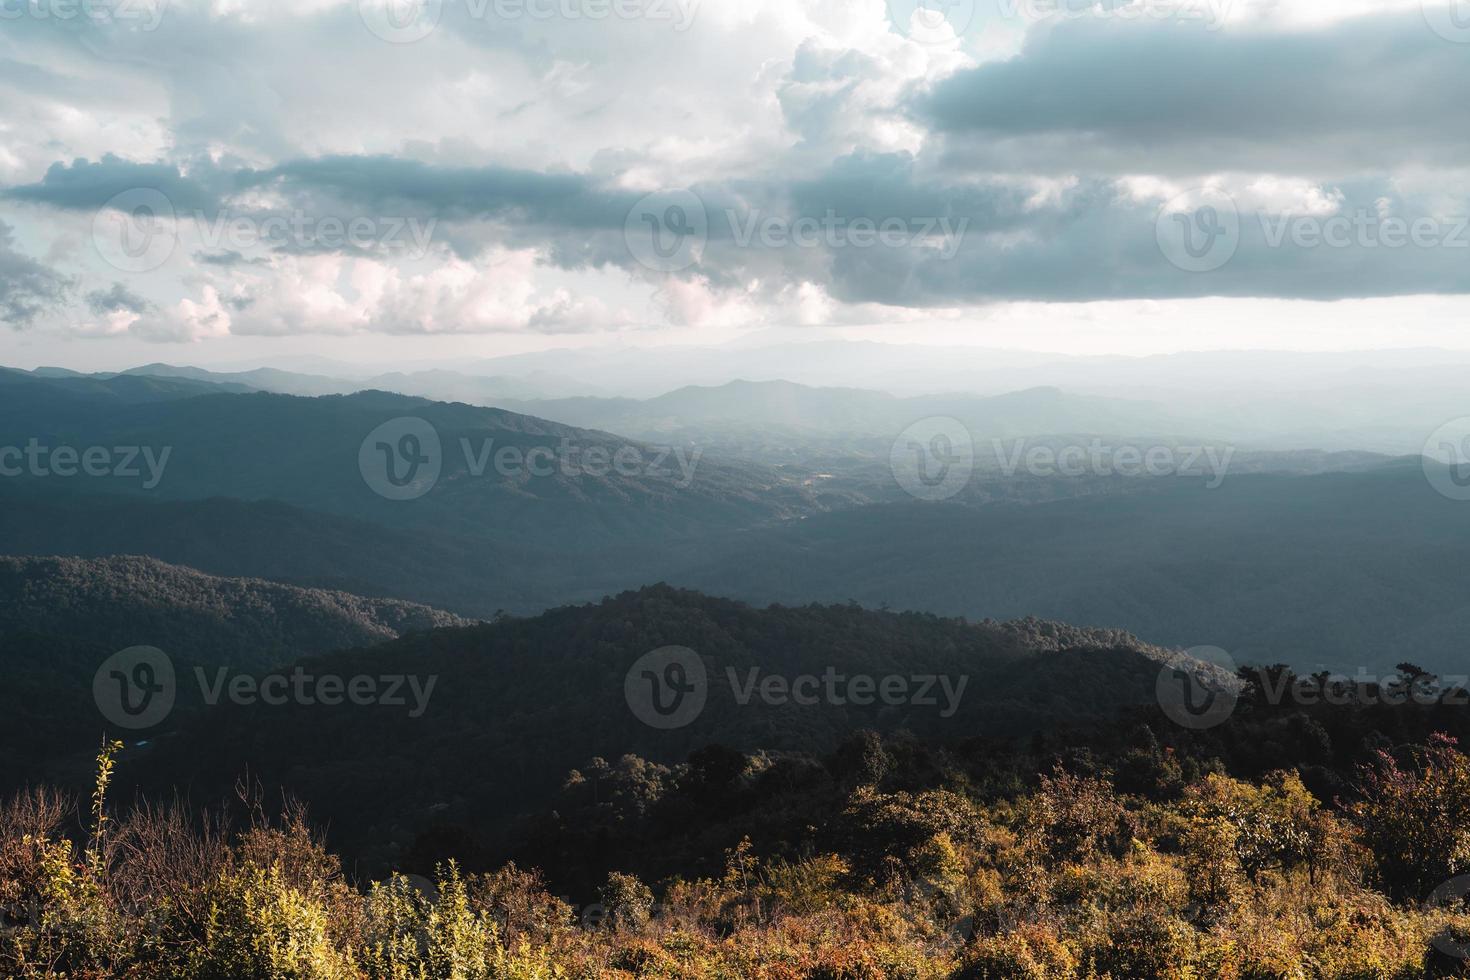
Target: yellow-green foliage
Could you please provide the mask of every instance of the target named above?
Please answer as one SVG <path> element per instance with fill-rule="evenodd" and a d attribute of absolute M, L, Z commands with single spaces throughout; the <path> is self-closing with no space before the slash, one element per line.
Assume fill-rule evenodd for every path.
<path fill-rule="evenodd" d="M 652 884 L 626 873 L 609 876 L 600 896 L 603 915 L 580 915 L 549 894 L 537 874 L 510 866 L 488 875 L 465 874 L 451 862 L 431 882 L 394 876 L 360 890 L 343 881 L 338 864 L 296 812 L 231 835 L 209 836 L 158 810 L 115 818 L 105 808 L 111 752 L 104 751 L 90 829 L 75 842 L 64 838 L 67 810 L 54 795 L 29 794 L 0 808 L 0 902 L 9 913 L 0 940 L 0 976 L 8 980 L 595 980 L 643 977 L 673 980 L 1403 980 L 1470 975 L 1445 938 L 1470 937 L 1470 913 L 1396 900 L 1374 888 L 1375 856 L 1358 842 L 1358 825 L 1325 811 L 1292 774 L 1274 774 L 1258 785 L 1208 775 L 1171 804 L 1151 804 L 1117 793 L 1107 781 L 1055 774 L 1029 796 L 987 808 L 951 794 L 885 794 L 870 786 L 855 787 L 842 824 L 853 837 L 842 852 L 765 862 L 748 839 L 730 848 L 719 877 Z M 1421 786 L 1443 798 L 1441 782 L 1422 778 L 1393 792 L 1404 795 Z M 1404 869 L 1403 848 L 1390 855 Z"/>
<path fill-rule="evenodd" d="M 261 980 L 335 980 L 354 976 L 350 956 L 331 942 L 327 913 L 321 904 L 286 883 L 279 868 L 248 867 L 227 875 L 219 882 L 218 897 L 196 957 L 190 965 L 193 975 L 203 978 L 255 977 Z"/>

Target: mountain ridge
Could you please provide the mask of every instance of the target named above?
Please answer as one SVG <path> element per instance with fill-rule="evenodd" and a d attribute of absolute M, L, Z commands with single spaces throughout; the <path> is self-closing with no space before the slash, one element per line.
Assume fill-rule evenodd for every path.
<path fill-rule="evenodd" d="M 308 658 L 309 671 L 373 675 L 404 672 L 437 679 L 432 701 L 420 717 L 378 707 L 225 705 L 181 720 L 180 737 L 165 740 L 146 763 L 157 774 L 188 772 L 195 788 L 210 793 L 206 775 L 248 770 L 267 785 L 288 785 L 331 821 L 335 833 L 353 848 L 378 840 L 406 849 L 417 834 L 447 822 L 489 835 L 555 796 L 567 771 L 593 757 L 617 758 L 630 752 L 654 760 L 677 761 L 713 742 L 738 748 L 805 751 L 834 746 L 854 730 L 871 729 L 961 738 L 1069 725 L 1149 702 L 1167 652 L 1120 630 L 1096 629 L 1030 619 L 1001 623 L 872 610 L 850 605 L 759 606 L 660 584 L 533 616 L 415 634 L 377 646 Z M 684 647 L 704 665 L 707 681 L 704 705 L 687 724 L 664 730 L 646 724 L 628 693 L 645 654 L 672 646 Z M 948 677 L 950 684 L 908 685 L 909 699 L 775 700 L 742 691 L 755 670 L 759 677 L 871 677 L 879 691 L 885 678 Z M 1085 705 L 1065 692 L 1086 690 Z"/>

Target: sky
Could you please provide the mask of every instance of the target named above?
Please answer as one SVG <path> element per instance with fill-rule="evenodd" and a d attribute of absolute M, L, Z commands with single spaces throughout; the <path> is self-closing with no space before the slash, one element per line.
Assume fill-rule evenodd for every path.
<path fill-rule="evenodd" d="M 377 361 L 481 357 L 561 346 L 733 343 L 772 334 L 1124 354 L 1224 348 L 1325 350 L 1420 346 L 1469 348 L 1470 234 L 1470 2 L 1325 0 L 886 0 L 0 0 L 0 363 L 105 368 L 161 360 L 206 364 L 304 354 Z"/>

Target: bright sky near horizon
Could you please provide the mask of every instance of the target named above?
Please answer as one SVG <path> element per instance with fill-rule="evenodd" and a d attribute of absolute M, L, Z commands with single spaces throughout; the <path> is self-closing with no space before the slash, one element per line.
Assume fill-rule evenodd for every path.
<path fill-rule="evenodd" d="M 314 354 L 352 361 L 449 360 L 567 345 L 724 343 L 770 330 L 867 339 L 1128 355 L 1221 347 L 1325 350 L 1412 346 L 1467 348 L 1470 278 L 1470 9 L 1433 0 L 1133 0 L 405 0 L 0 0 L 0 75 L 13 96 L 0 105 L 0 363 L 106 368 L 159 360 L 211 363 Z"/>

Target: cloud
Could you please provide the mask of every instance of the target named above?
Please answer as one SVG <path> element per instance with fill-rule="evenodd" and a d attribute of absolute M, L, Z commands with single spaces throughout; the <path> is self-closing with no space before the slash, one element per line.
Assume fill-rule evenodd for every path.
<path fill-rule="evenodd" d="M 204 210 L 217 207 L 217 197 L 199 181 L 184 175 L 176 165 L 169 163 L 141 163 L 106 154 L 96 163 L 80 158 L 68 164 L 58 162 L 49 167 L 41 181 L 9 188 L 4 191 L 4 196 L 15 201 L 44 205 L 65 210 L 94 211 L 106 206 L 113 198 L 125 192 L 146 189 L 161 192 L 177 210 Z"/>
<path fill-rule="evenodd" d="M 834 323 L 844 318 L 843 306 L 939 309 L 1028 300 L 1073 302 L 1211 296 L 1329 299 L 1470 291 L 1463 196 L 1450 200 L 1383 178 L 1325 184 L 1294 178 L 1223 175 L 1210 181 L 1240 220 L 1229 260 L 1204 275 L 1173 262 L 1160 238 L 1159 209 L 1190 187 L 1165 178 L 983 175 L 960 178 L 910 153 L 856 152 L 817 172 L 697 185 L 676 198 L 701 233 L 697 253 L 667 273 L 652 265 L 637 241 L 671 214 L 659 194 L 641 217 L 643 194 L 581 173 L 544 173 L 497 167 L 444 166 L 380 156 L 293 160 L 264 171 L 218 172 L 215 182 L 255 205 L 238 211 L 260 223 L 296 215 L 312 230 L 328 215 L 341 227 L 362 220 L 375 229 L 411 228 L 424 233 L 423 270 L 391 253 L 322 240 L 263 239 L 253 252 L 214 248 L 195 253 L 198 275 L 207 272 L 222 302 L 202 304 L 212 313 L 175 318 L 192 330 L 271 334 L 355 330 L 409 333 L 599 330 L 632 320 L 598 295 L 575 297 L 541 281 L 554 271 L 587 273 L 611 268 L 656 290 L 654 305 L 673 323 L 723 322 L 737 310 L 754 323 L 783 308 L 803 322 L 820 310 Z M 1431 243 L 1381 241 L 1385 217 L 1433 224 Z M 1321 231 L 1346 221 L 1354 225 L 1347 240 L 1323 241 Z M 1318 223 L 1316 240 L 1297 231 L 1305 218 Z M 228 200 L 220 224 L 235 220 Z"/>
<path fill-rule="evenodd" d="M 72 286 L 69 278 L 47 267 L 16 250 L 12 227 L 0 220 L 0 323 L 16 328 L 27 327 L 43 314 L 61 304 Z"/>
<path fill-rule="evenodd" d="M 1018 56 L 959 71 L 908 99 L 912 118 L 945 139 L 939 148 L 951 166 L 1011 172 L 1191 175 L 1236 171 L 1345 176 L 1404 167 L 1463 168 L 1470 143 L 1463 93 L 1470 90 L 1470 62 L 1463 45 L 1451 44 L 1428 28 L 1419 10 L 1409 10 L 1380 16 L 1355 18 L 1316 28 L 1212 30 L 1165 20 L 1128 21 L 1091 17 L 1038 26 Z"/>
<path fill-rule="evenodd" d="M 402 215 L 460 221 L 491 219 L 523 226 L 574 228 L 620 227 L 635 197 L 629 193 L 601 188 L 586 174 L 551 173 L 496 166 L 437 166 L 416 160 L 380 155 L 376 156 L 339 156 L 292 160 L 265 171 L 240 171 L 234 178 L 239 187 L 276 190 L 296 203 L 326 210 L 343 203 L 375 216 Z"/>
<path fill-rule="evenodd" d="M 884 0 L 769 0 L 699 5 L 683 28 L 651 18 L 510 17 L 447 3 L 438 29 L 412 45 L 377 38 L 347 0 L 294 3 L 177 0 L 150 31 L 89 22 L 69 31 L 25 20 L 0 77 L 46 95 L 0 109 L 0 197 L 24 206 L 26 240 L 49 242 L 44 268 L 6 243 L 0 257 L 0 311 L 56 330 L 176 341 L 224 335 L 566 333 L 667 324 L 842 323 L 959 316 L 993 304 L 1205 297 L 1349 298 L 1470 292 L 1454 223 L 1470 209 L 1469 58 L 1430 27 L 1415 1 L 1246 5 L 1221 26 L 1115 15 L 1126 6 L 1065 4 L 1066 16 L 1031 16 L 1029 0 L 1000 0 L 1017 15 L 929 45 L 907 36 Z M 156 189 L 175 208 L 177 244 L 156 267 L 126 275 L 86 245 L 95 213 L 122 191 Z M 1159 221 L 1162 206 L 1207 185 L 1240 219 L 1226 260 L 1194 272 L 1159 237 L 1208 216 L 1192 209 Z M 685 261 L 661 266 L 638 235 L 678 223 L 659 193 L 698 207 L 697 237 Z M 1381 241 L 1384 219 L 1433 222 L 1438 242 L 1397 246 Z M 1346 245 L 1314 243 L 1305 221 L 1349 223 Z M 362 242 L 330 231 L 357 222 L 371 229 Z"/>
<path fill-rule="evenodd" d="M 225 249 L 217 252 L 199 251 L 194 253 L 194 261 L 207 266 L 228 267 L 240 265 L 263 265 L 268 264 L 268 260 L 262 257 L 249 258 L 236 249 Z"/>
<path fill-rule="evenodd" d="M 88 308 L 98 316 L 119 312 L 141 315 L 150 311 L 153 307 L 152 303 L 133 292 L 121 283 L 114 283 L 110 290 L 95 290 L 88 293 L 86 297 Z"/>

